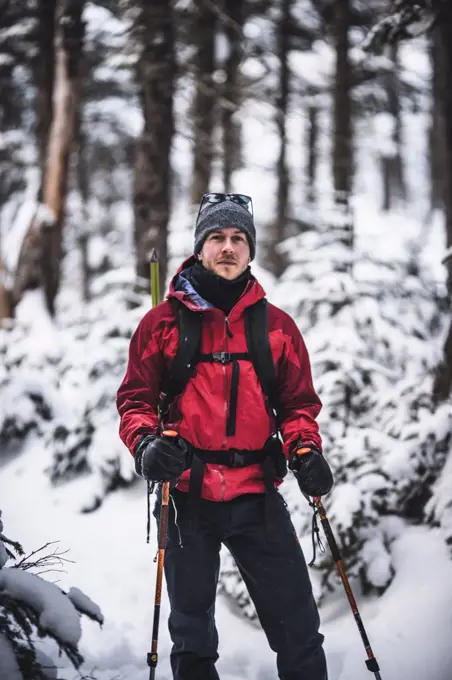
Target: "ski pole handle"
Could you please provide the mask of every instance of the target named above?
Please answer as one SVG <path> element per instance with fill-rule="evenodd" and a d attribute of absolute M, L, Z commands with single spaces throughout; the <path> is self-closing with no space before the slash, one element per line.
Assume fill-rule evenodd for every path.
<path fill-rule="evenodd" d="M 164 437 L 171 438 L 175 438 L 179 436 L 179 435 L 176 431 L 172 430 L 164 430 L 161 432 L 161 436 Z"/>
<path fill-rule="evenodd" d="M 312 450 L 311 447 L 301 447 L 297 449 L 296 449 L 295 453 L 299 456 L 304 455 L 308 453 L 311 453 Z"/>

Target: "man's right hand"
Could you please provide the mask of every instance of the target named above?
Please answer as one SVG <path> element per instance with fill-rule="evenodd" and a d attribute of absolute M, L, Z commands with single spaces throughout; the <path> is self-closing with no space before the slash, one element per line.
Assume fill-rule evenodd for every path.
<path fill-rule="evenodd" d="M 139 443 L 135 452 L 135 468 L 137 473 L 145 479 L 149 481 L 160 482 L 172 482 L 177 481 L 186 468 L 186 457 L 188 449 L 184 440 L 178 436 L 171 437 L 167 436 L 162 436 L 146 435 Z"/>

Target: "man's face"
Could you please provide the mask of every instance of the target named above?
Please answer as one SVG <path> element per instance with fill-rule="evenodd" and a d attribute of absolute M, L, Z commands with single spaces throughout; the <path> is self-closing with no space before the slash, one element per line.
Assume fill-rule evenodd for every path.
<path fill-rule="evenodd" d="M 236 278 L 245 271 L 250 261 L 250 250 L 248 241 L 246 235 L 238 229 L 234 227 L 227 227 L 211 232 L 207 237 L 199 254 L 199 258 L 205 268 L 226 279 L 231 280 Z"/>

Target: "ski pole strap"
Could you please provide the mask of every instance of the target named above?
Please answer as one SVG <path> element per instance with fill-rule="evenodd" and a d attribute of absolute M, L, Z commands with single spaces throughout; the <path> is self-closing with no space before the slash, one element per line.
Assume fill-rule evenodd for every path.
<path fill-rule="evenodd" d="M 316 558 L 316 543 L 322 553 L 326 552 L 325 551 L 325 547 L 321 539 L 317 516 L 318 516 L 318 509 L 314 502 L 311 501 L 308 496 L 304 496 L 307 498 L 309 504 L 313 510 L 312 522 L 311 535 L 312 541 L 313 555 L 312 559 L 307 566 L 313 566 L 315 562 Z"/>
<path fill-rule="evenodd" d="M 150 496 L 153 494 L 155 486 L 155 482 L 151 482 L 147 481 L 147 522 L 146 539 L 146 543 L 149 544 L 150 540 L 151 517 L 150 500 Z"/>

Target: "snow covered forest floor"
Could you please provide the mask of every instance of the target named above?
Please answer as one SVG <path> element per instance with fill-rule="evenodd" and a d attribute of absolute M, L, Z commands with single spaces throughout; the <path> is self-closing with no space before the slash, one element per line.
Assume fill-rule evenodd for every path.
<path fill-rule="evenodd" d="M 84 514 L 79 513 L 82 479 L 54 489 L 43 472 L 50 460 L 39 441 L 33 441 L 20 456 L 6 464 L 1 471 L 3 517 L 8 534 L 20 539 L 26 549 L 36 548 L 49 541 L 58 540 L 62 549 L 70 549 L 65 572 L 44 575 L 65 590 L 75 584 L 100 605 L 106 621 L 102 630 L 92 621 L 84 621 L 81 648 L 86 660 L 82 671 L 100 680 L 145 680 L 148 676 L 145 654 L 149 651 L 152 622 L 155 572 L 156 532 L 153 525 L 150 546 L 145 543 L 146 508 L 144 484 L 110 495 L 96 513 Z M 452 627 L 452 562 L 438 530 L 419 526 L 406 529 L 392 548 L 398 574 L 382 598 L 362 598 L 354 586 L 363 619 L 385 680 L 449 680 L 452 661 L 450 634 Z M 218 666 L 222 680 L 276 680 L 274 659 L 261 630 L 239 617 L 226 598 L 218 597 L 217 620 L 220 637 L 220 659 Z M 321 608 L 322 630 L 325 635 L 330 680 L 359 680 L 369 673 L 364 664 L 366 656 L 344 593 L 339 591 Z M 165 595 L 161 618 L 160 658 L 157 676 L 160 680 L 170 680 L 169 657 L 170 642 L 166 626 L 168 603 Z M 58 677 L 67 680 L 78 677 L 72 666 L 62 666 Z M 307 559 L 311 556 L 310 537 L 306 536 L 302 543 Z M 55 651 L 41 643 L 48 652 Z"/>

